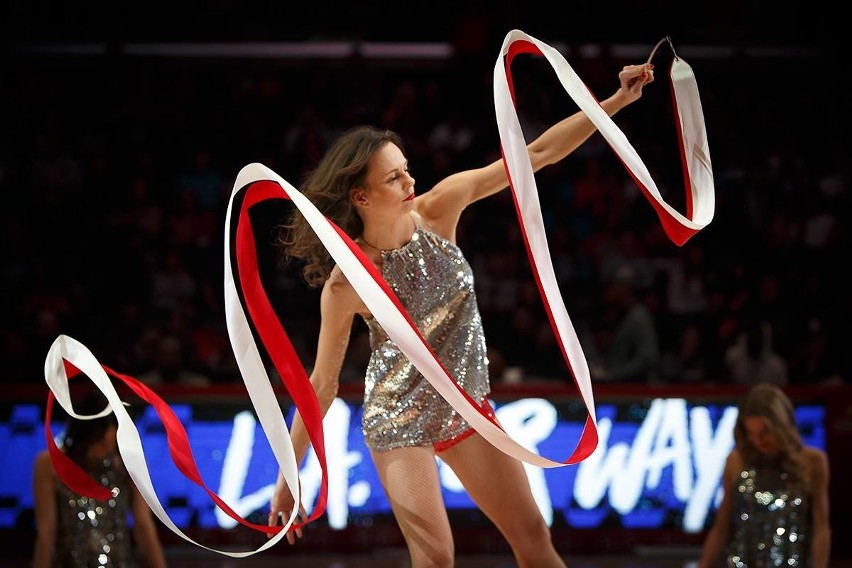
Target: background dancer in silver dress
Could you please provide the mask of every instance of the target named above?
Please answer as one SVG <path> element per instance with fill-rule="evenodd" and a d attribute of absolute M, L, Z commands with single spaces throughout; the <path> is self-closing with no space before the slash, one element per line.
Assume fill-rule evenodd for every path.
<path fill-rule="evenodd" d="M 829 479 L 829 465 L 826 453 L 821 449 L 804 445 L 796 424 L 793 404 L 780 387 L 770 383 L 761 383 L 751 388 L 741 402 L 734 430 L 735 446 L 727 459 L 723 475 L 724 496 L 704 545 L 698 568 L 710 568 L 715 566 L 768 567 L 772 566 L 826 568 L 830 560 Z"/>
<path fill-rule="evenodd" d="M 101 500 L 80 495 L 67 487 L 57 474 L 47 449 L 38 454 L 33 467 L 34 508 L 37 532 L 31 566 L 35 568 L 100 566 L 106 568 L 133 568 L 140 565 L 149 568 L 167 568 L 166 560 L 153 513 L 130 477 L 118 452 L 117 439 L 118 422 L 114 413 L 90 420 L 69 418 L 63 437 L 61 451 L 89 475 L 111 491 L 113 497 Z M 79 402 L 76 410 L 83 415 L 93 415 L 104 409 L 108 401 L 96 390 Z"/>

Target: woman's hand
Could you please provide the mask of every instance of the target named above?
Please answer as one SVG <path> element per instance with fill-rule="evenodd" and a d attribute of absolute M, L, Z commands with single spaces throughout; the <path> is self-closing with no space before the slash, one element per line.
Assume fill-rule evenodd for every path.
<path fill-rule="evenodd" d="M 629 104 L 637 100 L 641 97 L 643 87 L 648 84 L 654 81 L 653 64 L 647 63 L 637 65 L 625 65 L 619 75 L 620 88 L 617 93 L 625 104 Z"/>
<path fill-rule="evenodd" d="M 284 516 L 288 518 L 293 509 L 294 499 L 282 474 L 278 474 L 275 490 L 270 502 L 270 511 L 268 517 L 268 526 L 276 526 L 284 524 Z M 304 507 L 300 504 L 300 511 L 294 523 L 291 527 L 286 536 L 287 541 L 291 545 L 295 543 L 295 538 L 302 538 L 302 530 L 300 525 L 298 526 L 299 521 L 304 521 L 307 517 Z M 267 538 L 274 536 L 274 533 L 267 533 Z"/>

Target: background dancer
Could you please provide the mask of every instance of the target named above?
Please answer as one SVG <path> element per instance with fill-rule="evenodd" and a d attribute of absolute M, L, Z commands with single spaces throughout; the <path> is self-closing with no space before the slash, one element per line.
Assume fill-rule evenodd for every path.
<path fill-rule="evenodd" d="M 106 501 L 82 496 L 69 489 L 58 477 L 46 448 L 36 458 L 33 472 L 34 508 L 37 532 L 32 563 L 33 568 L 92 566 L 131 568 L 138 565 L 139 556 L 147 568 L 165 568 L 167 564 L 152 512 L 130 477 L 117 450 L 117 420 L 114 413 L 90 420 L 70 418 L 63 436 L 62 451 L 92 477 L 111 489 L 113 497 Z M 93 391 L 74 408 L 81 415 L 95 415 L 106 407 L 106 398 Z M 128 521 L 132 515 L 132 530 Z"/>
<path fill-rule="evenodd" d="M 770 383 L 761 383 L 751 388 L 741 403 L 734 431 L 735 447 L 727 458 L 723 476 L 724 497 L 703 548 L 699 568 L 710 568 L 714 566 L 798 566 L 816 568 L 826 568 L 829 562 L 830 538 L 829 503 L 828 499 L 829 467 L 826 453 L 821 449 L 804 445 L 796 425 L 792 402 L 778 386 Z"/>

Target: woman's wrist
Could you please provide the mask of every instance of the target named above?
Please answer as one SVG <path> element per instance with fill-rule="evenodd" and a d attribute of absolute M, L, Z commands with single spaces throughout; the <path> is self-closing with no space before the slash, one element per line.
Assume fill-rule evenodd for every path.
<path fill-rule="evenodd" d="M 607 114 L 611 117 L 623 108 L 629 104 L 629 100 L 622 89 L 618 89 L 615 93 L 601 103 L 601 106 Z"/>

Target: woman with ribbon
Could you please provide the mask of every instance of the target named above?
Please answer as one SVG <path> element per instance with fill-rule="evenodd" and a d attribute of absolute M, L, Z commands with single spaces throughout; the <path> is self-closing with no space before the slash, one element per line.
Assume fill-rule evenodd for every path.
<path fill-rule="evenodd" d="M 442 397 L 385 331 L 333 259 L 299 210 L 282 225 L 282 248 L 288 257 L 304 263 L 303 275 L 309 285 L 322 288 L 320 301 L 321 321 L 316 356 L 310 380 L 324 415 L 337 395 L 339 377 L 354 317 L 361 316 L 368 326 L 372 353 L 366 370 L 362 427 L 367 445 L 408 548 L 413 567 L 454 565 L 454 546 L 448 516 L 442 500 L 436 456 L 452 468 L 474 502 L 505 536 L 520 567 L 544 568 L 564 565 L 552 542 L 549 529 L 534 500 L 522 462 L 494 447 Z M 503 160 L 446 177 L 428 191 L 417 193 L 400 138 L 393 132 L 362 125 L 347 132 L 335 141 L 299 190 L 317 209 L 351 238 L 375 266 L 437 358 L 480 412 L 496 423 L 487 401 L 489 389 L 485 339 L 475 296 L 472 271 L 456 242 L 457 223 L 466 206 L 510 187 Z M 582 110 L 549 128 L 526 147 L 533 172 L 568 156 L 597 130 Z M 643 87 L 654 80 L 651 63 L 625 66 L 619 74 L 619 89 L 599 105 L 610 116 L 641 97 Z M 294 497 L 283 474 L 279 474 L 269 514 L 269 526 L 278 525 L 294 506 Z M 311 439 L 298 411 L 293 418 L 291 435 L 297 460 L 304 459 Z M 286 536 L 291 545 L 302 532 L 297 527 Z"/>

